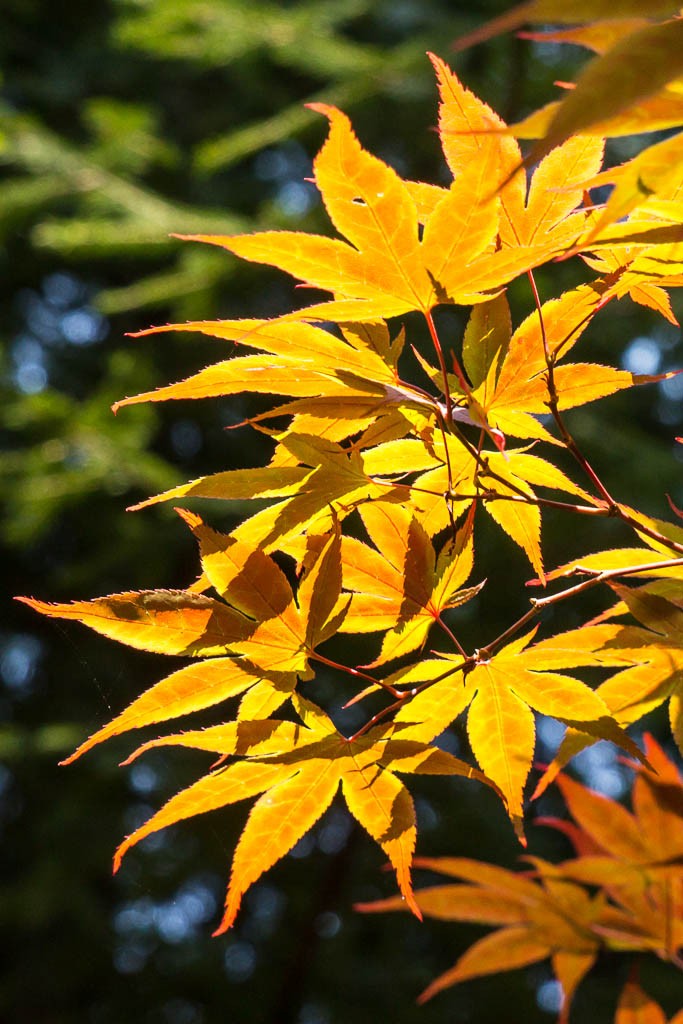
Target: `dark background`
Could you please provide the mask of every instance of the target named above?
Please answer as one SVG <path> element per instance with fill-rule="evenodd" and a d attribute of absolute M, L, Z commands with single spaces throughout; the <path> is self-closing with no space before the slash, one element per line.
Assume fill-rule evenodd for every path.
<path fill-rule="evenodd" d="M 436 91 L 426 49 L 448 58 L 451 40 L 508 6 L 494 0 L 294 0 L 272 4 L 246 0 L 61 0 L 4 0 L 0 14 L 0 254 L 2 567 L 8 600 L 0 629 L 0 930 L 0 1021 L 21 1024 L 253 1024 L 333 1024 L 462 1022 L 520 1024 L 552 1021 L 558 995 L 545 966 L 466 984 L 417 1009 L 415 995 L 484 930 L 352 912 L 352 903 L 394 892 L 379 851 L 336 803 L 309 837 L 249 892 L 234 932 L 214 940 L 232 851 L 247 811 L 241 805 L 153 836 L 130 854 L 116 879 L 108 866 L 118 841 L 207 765 L 201 754 L 160 751 L 130 768 L 117 768 L 138 737 L 111 742 L 68 769 L 56 762 L 145 688 L 170 671 L 169 660 L 121 648 L 76 626 L 44 621 L 8 599 L 14 593 L 62 601 L 129 589 L 188 585 L 198 571 L 194 543 L 169 508 L 128 514 L 125 506 L 176 483 L 223 468 L 258 464 L 264 453 L 245 431 L 224 431 L 255 407 L 243 399 L 127 408 L 112 417 L 113 400 L 186 376 L 225 352 L 223 343 L 183 334 L 132 342 L 124 333 L 171 319 L 278 315 L 300 300 L 286 276 L 239 262 L 225 252 L 168 238 L 171 231 L 227 233 L 261 227 L 330 231 L 313 186 L 305 182 L 326 128 L 303 104 L 314 98 L 334 103 L 349 112 L 362 142 L 409 178 L 445 181 L 436 133 Z M 652 513 L 666 517 L 665 491 L 683 502 L 674 438 L 683 419 L 679 383 L 617 396 L 572 415 L 571 426 L 619 497 Z M 477 855 L 513 868 L 519 851 L 500 803 L 472 783 L 430 780 L 410 785 L 418 802 L 421 853 Z M 570 48 L 540 46 L 506 36 L 451 59 L 462 80 L 511 120 L 551 99 L 554 80 L 571 78 L 582 55 Z M 672 367 L 683 355 L 678 331 L 624 301 L 592 330 L 593 356 L 643 373 Z M 529 566 L 492 526 L 479 534 L 480 572 L 490 583 L 470 614 L 473 643 L 490 639 L 520 613 Z M 573 1020 L 609 1021 L 626 967 L 617 957 L 602 960 L 576 1001 Z M 544 542 L 548 565 L 628 536 L 607 526 L 592 540 L 584 524 L 548 517 Z M 584 779 L 613 795 L 623 795 L 629 777 L 601 744 L 579 760 Z M 671 1012 L 683 998 L 667 966 L 645 963 L 643 979 Z M 581 266 L 547 267 L 538 277 L 545 298 L 582 279 Z M 530 851 L 552 857 L 568 854 L 561 840 L 530 824 Z M 553 628 L 570 628 L 600 604 L 563 609 Z M 542 723 L 539 757 L 551 757 L 558 731 Z M 341 702 L 334 681 L 322 679 L 320 691 L 332 712 Z M 516 284 L 510 294 L 518 318 L 529 310 L 529 295 Z M 464 730 L 457 725 L 447 738 L 451 748 L 469 756 Z M 453 314 L 444 326 L 457 339 L 463 323 Z M 614 159 L 629 155 L 630 142 L 612 148 Z M 662 717 L 646 724 L 666 740 Z M 213 524 L 235 523 L 213 507 Z M 540 810 L 560 809 L 551 793 Z"/>

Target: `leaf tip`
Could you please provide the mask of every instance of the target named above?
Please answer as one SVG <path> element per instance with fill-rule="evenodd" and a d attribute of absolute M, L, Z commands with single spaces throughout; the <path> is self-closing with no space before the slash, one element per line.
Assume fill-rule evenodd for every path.
<path fill-rule="evenodd" d="M 339 109 L 329 104 L 316 102 L 305 103 L 306 108 L 322 115 L 332 121 L 335 116 L 340 116 L 345 117 Z"/>
<path fill-rule="evenodd" d="M 197 514 L 192 512 L 189 510 L 174 506 L 173 510 L 188 526 L 192 531 L 204 524 L 202 520 Z"/>
<path fill-rule="evenodd" d="M 79 758 L 82 751 L 80 747 L 71 754 L 57 763 L 60 767 L 69 765 Z"/>
<path fill-rule="evenodd" d="M 241 899 L 239 898 L 231 900 L 228 898 L 223 916 L 217 928 L 211 933 L 212 937 L 217 937 L 226 932 L 231 928 L 235 920 L 240 905 Z"/>

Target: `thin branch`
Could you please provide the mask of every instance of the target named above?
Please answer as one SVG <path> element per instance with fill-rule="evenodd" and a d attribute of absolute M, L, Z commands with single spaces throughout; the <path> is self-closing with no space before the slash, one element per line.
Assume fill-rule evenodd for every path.
<path fill-rule="evenodd" d="M 346 673 L 358 679 L 362 679 L 385 689 L 394 697 L 398 697 L 400 692 L 393 687 L 365 673 L 359 669 L 349 667 L 325 657 L 317 652 L 310 652 L 309 657 L 324 664 L 329 667 Z"/>
<path fill-rule="evenodd" d="M 465 670 L 469 667 L 473 667 L 476 662 L 476 656 L 464 656 L 462 663 L 449 663 L 444 670 L 443 674 L 433 679 L 427 680 L 421 684 L 406 691 L 398 691 L 398 699 L 392 704 L 379 711 L 354 734 L 349 738 L 349 742 L 353 742 L 368 731 L 381 720 L 403 705 L 407 701 L 411 700 L 420 693 L 439 682 L 443 679 L 461 670 Z"/>
<path fill-rule="evenodd" d="M 462 657 L 467 659 L 467 654 L 455 635 L 445 622 L 442 619 L 440 614 L 435 620 L 436 622 L 446 634 L 453 643 Z"/>
<path fill-rule="evenodd" d="M 557 353 L 550 351 L 543 315 L 542 306 L 532 270 L 527 272 L 539 319 L 539 324 L 542 340 L 547 370 L 546 380 L 548 391 L 548 407 L 558 427 L 563 442 L 590 480 L 602 499 L 606 502 L 609 508 L 616 510 L 618 506 L 613 498 L 577 445 L 565 424 L 559 410 L 559 398 L 556 386 L 554 371 Z"/>
<path fill-rule="evenodd" d="M 446 411 L 446 419 L 449 424 L 452 420 L 452 404 L 448 379 L 448 374 L 442 347 L 438 336 L 431 312 L 431 310 L 427 310 L 424 314 L 437 356 L 442 376 Z M 457 362 L 454 358 L 454 369 L 463 392 L 468 396 L 471 394 L 471 390 L 462 370 Z"/>
<path fill-rule="evenodd" d="M 590 572 L 594 573 L 591 578 L 557 593 L 541 598 L 534 598 L 530 599 L 531 608 L 512 625 L 484 648 L 480 648 L 479 653 L 488 659 L 493 651 L 532 620 L 542 609 L 584 592 L 601 583 L 624 576 L 634 575 L 640 573 L 650 573 L 658 570 L 683 566 L 683 558 L 659 561 L 636 566 L 600 571 L 576 568 L 577 572 Z"/>

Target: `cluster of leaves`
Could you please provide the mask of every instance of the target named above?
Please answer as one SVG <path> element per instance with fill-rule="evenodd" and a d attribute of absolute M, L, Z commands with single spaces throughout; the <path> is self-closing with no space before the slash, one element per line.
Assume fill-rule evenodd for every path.
<path fill-rule="evenodd" d="M 396 772 L 466 776 L 495 789 L 523 843 L 524 791 L 535 753 L 535 711 L 565 723 L 568 734 L 541 789 L 578 748 L 604 738 L 664 772 L 662 785 L 676 788 L 659 752 L 642 754 L 623 730 L 670 696 L 672 732 L 683 751 L 683 719 L 679 694 L 683 563 L 683 527 L 646 516 L 615 498 L 580 449 L 566 424 L 564 412 L 621 390 L 663 379 L 565 358 L 607 304 L 626 296 L 676 322 L 666 289 L 683 283 L 679 252 L 681 167 L 667 164 L 666 179 L 633 199 L 633 166 L 602 173 L 604 139 L 573 123 L 561 132 L 550 115 L 540 163 L 528 180 L 519 146 L 502 119 L 464 87 L 443 61 L 433 57 L 440 91 L 439 135 L 452 182 L 448 187 L 407 180 L 361 146 L 345 113 L 326 104 L 312 106 L 329 121 L 329 135 L 314 163 L 315 182 L 340 240 L 285 230 L 226 236 L 184 236 L 281 269 L 331 297 L 279 318 L 191 322 L 150 329 L 200 332 L 251 350 L 209 366 L 187 380 L 125 399 L 116 408 L 141 402 L 228 396 L 247 392 L 279 398 L 249 424 L 273 440 L 272 460 L 263 468 L 228 470 L 175 487 L 136 506 L 195 498 L 260 501 L 260 509 L 227 535 L 184 508 L 177 510 L 199 543 L 202 572 L 186 590 L 131 592 L 62 605 L 23 599 L 46 615 L 69 618 L 132 647 L 195 659 L 154 686 L 77 749 L 70 761 L 106 738 L 240 698 L 231 721 L 148 741 L 133 756 L 160 744 L 192 747 L 218 755 L 219 762 L 124 841 L 115 860 L 148 834 L 196 814 L 257 796 L 234 857 L 221 932 L 231 926 L 245 891 L 313 826 L 341 788 L 349 810 L 390 859 L 404 901 L 417 916 L 432 909 L 415 896 L 410 882 L 417 828 L 412 798 Z M 586 824 L 585 805 L 565 779 L 561 784 L 576 820 L 580 869 L 534 862 L 540 883 L 457 861 L 450 872 L 466 879 L 498 878 L 495 897 L 514 933 L 500 941 L 499 969 L 513 939 L 519 965 L 553 955 L 568 1002 L 601 942 L 657 951 L 675 961 L 682 934 L 652 902 L 660 884 L 680 884 L 679 854 L 605 840 Z M 527 558 L 538 585 L 580 575 L 581 581 L 531 600 L 529 610 L 475 650 L 457 609 L 479 596 L 474 547 L 482 516 L 490 516 Z M 568 516 L 619 519 L 645 546 L 599 551 L 545 573 L 540 520 L 546 507 Z M 538 612 L 607 583 L 619 600 L 597 622 L 536 640 Z M 364 724 L 348 738 L 316 702 L 316 672 L 343 671 L 356 688 L 345 704 L 373 701 Z M 578 254 L 597 277 L 542 303 L 532 271 L 556 258 Z M 331 657 L 336 635 L 377 633 L 377 656 L 367 665 L 345 665 Z M 434 741 L 457 717 L 464 714 L 476 768 L 439 748 Z M 440 305 L 473 306 L 461 343 L 438 330 L 432 311 Z M 535 309 L 514 327 L 504 290 L 525 274 Z M 406 346 L 406 328 L 385 321 L 416 313 L 427 326 L 434 356 Z M 636 814 L 668 814 L 651 776 L 639 769 Z M 604 210 L 593 209 L 588 189 L 609 179 L 628 190 Z M 597 690 L 566 670 L 615 670 Z M 676 39 L 679 23 L 660 21 L 634 30 Z M 574 906 L 566 943 L 552 931 L 566 902 Z M 474 953 L 448 980 L 481 972 L 481 954 Z M 600 849 L 595 874 L 582 876 L 589 841 Z M 608 857 L 625 859 L 617 876 L 600 874 Z M 559 463 L 571 455 L 583 482 L 577 483 Z M 469 891 L 474 909 L 492 898 Z M 612 621 L 629 612 L 641 626 Z M 601 887 L 592 898 L 579 883 Z"/>
<path fill-rule="evenodd" d="M 646 750 L 652 771 L 636 763 L 632 815 L 621 804 L 595 793 L 564 775 L 557 780 L 573 820 L 538 818 L 537 823 L 555 827 L 567 835 L 577 856 L 556 865 L 530 856 L 528 871 L 517 873 L 465 858 L 420 858 L 416 863 L 429 871 L 461 880 L 458 884 L 440 885 L 417 890 L 416 901 L 425 916 L 445 920 L 473 922 L 501 926 L 500 930 L 476 942 L 451 969 L 435 980 L 421 996 L 422 1002 L 455 983 L 549 959 L 566 996 L 560 1019 L 567 1022 L 572 994 L 601 951 L 651 952 L 680 967 L 679 949 L 683 944 L 683 914 L 681 864 L 683 853 L 683 788 L 677 767 L 650 736 L 646 736 Z M 663 1015 L 650 1008 L 645 1016 L 646 997 L 641 995 L 640 1018 L 636 1014 L 636 988 L 631 982 L 624 991 L 615 1024 L 633 1020 L 664 1021 Z M 403 903 L 393 898 L 357 907 L 367 913 L 404 909 Z M 673 1019 L 680 1024 L 682 1014 Z"/>

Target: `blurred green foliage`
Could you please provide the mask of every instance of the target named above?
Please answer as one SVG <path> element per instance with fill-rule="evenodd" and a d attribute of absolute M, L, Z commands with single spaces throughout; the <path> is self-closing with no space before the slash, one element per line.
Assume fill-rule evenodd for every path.
<path fill-rule="evenodd" d="M 125 506 L 177 482 L 225 467 L 257 464 L 264 451 L 231 430 L 253 407 L 243 400 L 108 411 L 113 400 L 188 375 L 214 357 L 218 342 L 188 336 L 129 341 L 124 334 L 154 322 L 221 316 L 270 316 L 292 307 L 297 295 L 282 275 L 243 265 L 225 254 L 168 237 L 172 234 L 284 227 L 327 232 L 329 227 L 308 176 L 325 127 L 304 103 L 321 99 L 348 110 L 365 145 L 414 179 L 443 180 L 435 132 L 436 94 L 426 49 L 447 56 L 451 40 L 509 5 L 500 0 L 63 0 L 47 9 L 35 0 L 4 0 L 0 14 L 0 233 L 2 376 L 0 387 L 0 538 L 7 591 L 61 600 L 142 587 L 187 585 L 197 572 L 194 546 L 170 509 L 126 515 Z M 419 1010 L 411 1001 L 479 932 L 417 922 L 359 918 L 350 905 L 391 891 L 374 850 L 336 809 L 249 897 L 234 936 L 209 939 L 243 812 L 238 808 L 146 843 L 113 881 L 108 860 L 119 839 L 194 774 L 195 761 L 162 753 L 129 770 L 115 768 L 130 747 L 116 742 L 67 771 L 55 761 L 169 669 L 168 661 L 131 652 L 74 629 L 36 620 L 25 607 L 10 606 L 3 621 L 0 660 L 0 923 L 7 945 L 0 977 L 0 1019 L 19 1024 L 219 1024 L 363 1024 L 470 1020 L 482 1024 L 549 1021 L 554 995 L 543 970 L 472 983 Z M 681 429 L 681 394 L 644 391 L 609 401 L 610 429 L 591 411 L 573 423 L 611 485 L 655 514 L 666 515 L 664 491 L 683 502 L 670 436 Z M 570 79 L 578 55 L 505 38 L 457 57 L 455 68 L 468 85 L 510 119 L 548 100 L 553 79 Z M 518 851 L 499 806 L 476 786 L 427 781 L 417 795 L 423 852 L 460 853 L 513 864 Z M 594 341 L 597 356 L 613 359 L 643 334 L 640 350 L 665 369 L 682 356 L 677 333 L 626 305 Z M 589 1024 L 607 1019 L 616 990 L 607 963 L 576 1002 L 575 1017 Z M 510 621 L 509 593 L 494 588 L 477 607 L 473 627 L 485 636 Z M 567 537 L 560 518 L 546 536 L 549 563 L 587 548 L 589 534 Z M 492 579 L 503 551 L 492 531 L 481 537 Z M 545 296 L 558 292 L 576 269 L 540 274 Z M 562 851 L 561 841 L 531 829 L 537 852 Z M 320 700 L 338 704 L 337 681 L 321 679 Z M 620 785 L 618 769 L 598 758 L 591 765 Z M 466 735 L 454 729 L 451 744 L 466 753 Z M 521 310 L 528 297 L 512 294 Z"/>

